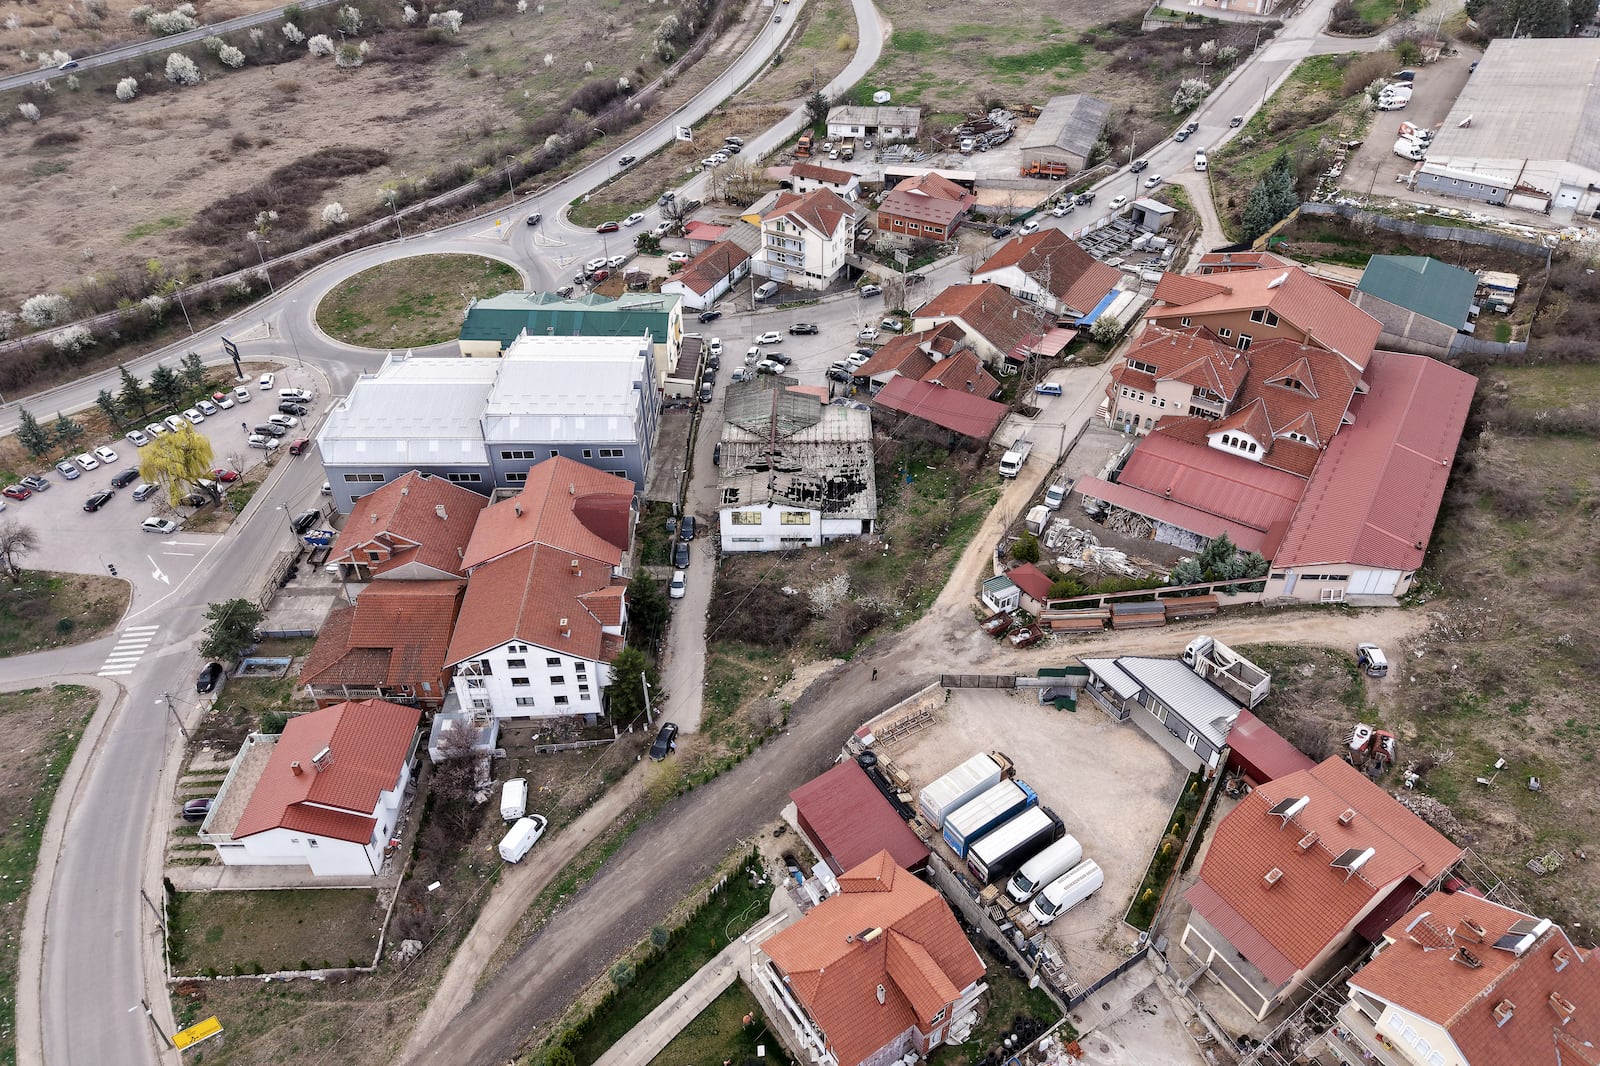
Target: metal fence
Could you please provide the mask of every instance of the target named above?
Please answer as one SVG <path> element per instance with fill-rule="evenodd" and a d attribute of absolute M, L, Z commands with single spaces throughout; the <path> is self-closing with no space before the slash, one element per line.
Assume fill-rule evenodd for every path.
<path fill-rule="evenodd" d="M 1434 240 L 1463 243 L 1493 248 L 1548 262 L 1550 251 L 1544 244 L 1508 234 L 1474 228 L 1428 224 L 1393 217 L 1344 204 L 1310 203 L 1302 203 L 1298 210 L 1300 215 L 1337 216 L 1349 220 L 1356 226 L 1371 226 L 1391 232 Z"/>
<path fill-rule="evenodd" d="M 1015 688 L 1017 680 L 1015 675 L 1005 674 L 1001 675 L 989 674 L 958 674 L 954 675 L 940 675 L 940 686 L 946 688 L 993 688 L 998 689 Z"/>
<path fill-rule="evenodd" d="M 1147 940 L 1135 953 L 1084 989 L 1074 994 L 1067 999 L 1066 1007 L 1069 1012 L 1077 1008 L 1097 991 L 1126 973 L 1145 959 L 1149 951 L 1149 944 Z"/>
<path fill-rule="evenodd" d="M 546 754 L 604 746 L 615 742 L 615 738 L 603 738 L 599 739 L 535 745 L 534 750 L 535 754 Z"/>

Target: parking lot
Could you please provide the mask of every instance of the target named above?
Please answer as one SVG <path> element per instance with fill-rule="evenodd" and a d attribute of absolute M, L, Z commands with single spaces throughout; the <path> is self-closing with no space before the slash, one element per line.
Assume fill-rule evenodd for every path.
<path fill-rule="evenodd" d="M 1443 122 L 1468 78 L 1470 65 L 1480 55 L 1474 50 L 1462 49 L 1461 54 L 1418 69 L 1413 94 L 1406 107 L 1399 110 L 1376 112 L 1363 144 L 1347 161 L 1339 183 L 1345 195 L 1360 198 L 1371 196 L 1411 196 L 1402 181 L 1417 164 L 1395 155 L 1393 149 L 1402 121 L 1434 130 Z"/>
<path fill-rule="evenodd" d="M 937 709 L 938 724 L 879 748 L 911 776 L 913 793 L 974 754 L 998 749 L 1014 761 L 1018 778 L 1038 792 L 1040 803 L 1055 812 L 1105 874 L 1105 885 L 1097 894 L 1047 927 L 1075 979 L 1087 983 L 1119 963 L 1137 936 L 1121 922 L 1187 776 L 1182 769 L 1136 726 L 1115 724 L 1086 700 L 1075 714 L 1040 706 L 1033 690 L 957 690 Z M 950 850 L 940 843 L 947 861 L 962 866 Z"/>

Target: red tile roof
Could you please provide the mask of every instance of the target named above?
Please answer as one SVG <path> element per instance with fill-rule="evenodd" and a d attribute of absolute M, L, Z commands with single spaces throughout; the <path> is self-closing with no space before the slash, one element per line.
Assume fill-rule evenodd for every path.
<path fill-rule="evenodd" d="M 850 203 L 828 188 L 819 188 L 803 194 L 783 193 L 779 195 L 772 209 L 762 216 L 763 224 L 781 218 L 830 238 L 836 235 L 842 225 L 847 225 L 854 219 L 854 210 Z"/>
<path fill-rule="evenodd" d="M 1378 352 L 1367 369 L 1370 391 L 1353 404 L 1354 423 L 1338 433 L 1320 461 L 1273 563 L 1282 567 L 1338 562 L 1412 572 L 1421 566 L 1476 386 L 1475 377 L 1423 356 Z"/>
<path fill-rule="evenodd" d="M 1296 265 L 1293 261 L 1268 252 L 1211 252 L 1201 256 L 1196 265 L 1196 272 L 1202 275 L 1252 269 L 1281 269 Z"/>
<path fill-rule="evenodd" d="M 1209 539 L 1226 534 L 1239 551 L 1259 551 L 1269 559 L 1278 537 L 1273 530 L 1260 530 L 1224 519 L 1207 511 L 1158 496 L 1120 483 L 1108 482 L 1091 476 L 1079 480 L 1076 486 L 1084 495 L 1180 528 Z"/>
<path fill-rule="evenodd" d="M 412 686 L 420 693 L 422 682 L 432 683 L 434 696 L 443 697 L 440 687 L 446 654 L 465 582 L 456 580 L 374 582 L 361 592 L 356 604 L 332 611 L 301 671 L 300 682 L 311 685 L 368 685 L 389 687 Z"/>
<path fill-rule="evenodd" d="M 974 394 L 904 377 L 896 377 L 872 397 L 875 406 L 926 421 L 964 436 L 986 441 L 994 432 L 1009 410 L 1005 405 Z"/>
<path fill-rule="evenodd" d="M 496 503 L 483 511 L 468 543 L 462 565 L 467 571 L 525 545 L 539 543 L 615 566 L 619 565 L 630 543 L 634 483 L 558 455 L 531 466 L 523 489 L 516 497 Z"/>
<path fill-rule="evenodd" d="M 685 237 L 692 241 L 718 241 L 730 230 L 731 226 L 695 220 L 685 224 Z"/>
<path fill-rule="evenodd" d="M 1433 892 L 1386 931 L 1383 950 L 1349 979 L 1349 985 L 1445 1029 L 1468 1063 L 1498 1066 L 1553 1066 L 1600 1061 L 1600 962 L 1574 946 L 1561 927 L 1552 923 L 1519 953 L 1493 945 L 1508 934 L 1515 922 L 1537 923 L 1534 917 L 1472 894 Z M 1564 1024 L 1553 1004 L 1553 994 L 1576 1008 Z M 1494 1012 L 1506 1000 L 1513 1004 L 1512 1016 L 1501 1025 Z M 1478 966 L 1461 962 L 1457 949 L 1464 947 Z M 1555 957 L 1559 950 L 1568 957 L 1564 965 Z M 1481 938 L 1468 922 L 1485 931 Z"/>
<path fill-rule="evenodd" d="M 857 178 L 854 173 L 807 162 L 798 162 L 788 169 L 791 177 L 807 179 L 846 187 Z"/>
<path fill-rule="evenodd" d="M 1150 325 L 1112 372 L 1113 381 L 1151 392 L 1156 381 L 1177 380 L 1226 402 L 1234 401 L 1244 384 L 1251 367 L 1250 357 L 1232 345 L 1225 343 L 1205 328 L 1171 329 Z M 1132 369 L 1128 364 L 1137 362 L 1157 368 L 1154 374 Z"/>
<path fill-rule="evenodd" d="M 1168 432 L 1153 432 L 1137 444 L 1117 483 L 1218 517 L 1265 533 L 1276 523 L 1287 524 L 1300 500 L 1306 484 L 1299 477 L 1199 443 L 1188 442 Z M 1216 424 L 1200 419 L 1185 419 L 1210 429 Z"/>
<path fill-rule="evenodd" d="M 1314 767 L 1260 785 L 1217 825 L 1197 882 L 1186 895 L 1193 907 L 1271 981 L 1280 986 L 1316 960 L 1323 950 L 1348 936 L 1359 919 L 1406 879 L 1423 886 L 1460 859 L 1462 851 L 1337 756 Z M 1330 863 L 1342 853 L 1372 849 L 1371 858 L 1350 875 Z M 1310 801 L 1288 820 L 1267 812 L 1276 803 L 1305 797 Z M 1270 887 L 1264 878 L 1275 868 L 1282 876 Z"/>
<path fill-rule="evenodd" d="M 1091 310 L 1121 281 L 1120 271 L 1093 258 L 1062 230 L 1047 228 L 1032 234 L 1012 238 L 999 248 L 974 274 L 974 281 L 992 272 L 1016 266 L 1041 286 L 1045 287 L 1073 313 L 1082 314 Z"/>
<path fill-rule="evenodd" d="M 896 217 L 926 223 L 948 226 L 968 209 L 962 201 L 891 190 L 880 202 L 878 229 L 886 229 L 885 220 Z"/>
<path fill-rule="evenodd" d="M 1025 594 L 1034 600 L 1044 602 L 1049 599 L 1049 591 L 1053 583 L 1047 575 L 1032 563 L 1023 563 L 1007 571 L 1006 576 Z"/>
<path fill-rule="evenodd" d="M 908 870 L 917 870 L 927 863 L 929 851 L 854 760 L 843 762 L 791 792 L 799 819 L 835 875 L 853 868 L 886 850 L 897 865 Z"/>
<path fill-rule="evenodd" d="M 875 354 L 856 371 L 857 376 L 870 378 L 894 372 L 916 380 L 921 380 L 926 371 L 933 366 L 933 360 L 923 349 L 924 332 L 917 332 L 893 337 L 877 350 Z"/>
<path fill-rule="evenodd" d="M 1293 266 L 1280 270 L 1251 270 L 1200 277 L 1165 274 L 1154 292 L 1158 306 L 1147 316 L 1165 325 L 1187 317 L 1202 323 L 1205 316 L 1266 308 L 1318 344 L 1345 357 L 1358 369 L 1365 367 L 1382 329 L 1377 320 L 1304 270 Z"/>
<path fill-rule="evenodd" d="M 966 188 L 936 172 L 931 171 L 905 178 L 896 184 L 893 191 L 959 202 L 965 207 L 976 203 L 977 196 Z"/>
<path fill-rule="evenodd" d="M 446 658 L 451 667 L 516 639 L 549 650 L 594 661 L 609 661 L 617 651 L 607 642 L 603 627 L 621 625 L 625 584 L 613 585 L 609 565 L 559 548 L 538 544 L 511 552 L 473 570 Z"/>
<path fill-rule="evenodd" d="M 422 711 L 379 700 L 344 703 L 291 718 L 272 752 L 233 834 L 235 840 L 281 827 L 367 845 L 376 826 L 372 816 L 382 792 L 396 788 L 417 733 Z M 327 768 L 318 771 L 311 759 L 325 747 L 331 752 Z"/>
<path fill-rule="evenodd" d="M 695 292 L 703 295 L 725 279 L 743 264 L 749 261 L 750 256 L 747 251 L 730 241 L 722 240 L 711 245 L 692 259 L 681 272 L 669 280 L 680 282 Z"/>
<path fill-rule="evenodd" d="M 1237 760 L 1253 782 L 1261 783 L 1314 767 L 1315 762 L 1246 709 L 1239 712 L 1227 736 L 1227 743 L 1230 749 L 1230 765 Z"/>
<path fill-rule="evenodd" d="M 447 574 L 463 573 L 460 551 L 465 548 L 480 513 L 488 504 L 487 498 L 442 479 L 411 471 L 356 500 L 344 528 L 333 544 L 329 558 L 331 562 L 359 563 L 377 575 L 411 564 L 429 567 Z M 386 557 L 376 562 L 368 562 L 368 549 L 381 551 Z"/>
<path fill-rule="evenodd" d="M 1001 353 L 1006 353 L 1039 337 L 1036 306 L 1013 296 L 997 284 L 977 284 L 955 285 L 948 287 L 915 312 L 914 318 L 936 320 L 955 319 L 980 336 Z"/>
<path fill-rule="evenodd" d="M 947 358 L 932 364 L 922 375 L 922 380 L 985 398 L 993 398 L 1000 388 L 999 382 L 987 371 L 981 358 L 970 347 L 955 352 Z"/>
<path fill-rule="evenodd" d="M 822 1031 L 840 1066 L 857 1066 L 913 1025 L 930 1034 L 933 1017 L 983 976 L 984 965 L 965 937 L 950 908 L 933 888 L 896 866 L 886 850 L 840 877 L 841 893 L 827 899 L 795 923 L 763 942 L 761 949 L 788 979 L 790 989 Z M 866 930 L 882 930 L 870 939 L 857 935 Z"/>

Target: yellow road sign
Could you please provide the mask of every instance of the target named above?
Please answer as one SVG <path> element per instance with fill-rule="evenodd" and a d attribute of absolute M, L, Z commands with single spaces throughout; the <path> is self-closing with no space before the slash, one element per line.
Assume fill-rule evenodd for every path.
<path fill-rule="evenodd" d="M 221 1033 L 223 1029 L 218 1018 L 213 1016 L 174 1034 L 173 1041 L 176 1048 L 181 1051 Z"/>

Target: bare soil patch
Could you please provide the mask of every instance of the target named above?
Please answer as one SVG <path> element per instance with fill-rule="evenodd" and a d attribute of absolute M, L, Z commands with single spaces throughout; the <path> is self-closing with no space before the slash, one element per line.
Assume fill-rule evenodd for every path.
<path fill-rule="evenodd" d="M 186 892 L 169 901 L 170 944 L 175 972 L 189 974 L 251 974 L 277 971 L 369 965 L 376 950 L 384 911 L 374 891 L 337 888 L 248 892 Z"/>
<path fill-rule="evenodd" d="M 346 279 L 324 297 L 317 309 L 317 325 L 332 337 L 346 343 L 375 349 L 421 347 L 453 339 L 459 332 L 469 301 L 521 287 L 520 272 L 504 262 L 484 257 L 460 255 L 430 255 L 390 261 Z"/>
<path fill-rule="evenodd" d="M 96 639 L 114 627 L 127 608 L 132 589 L 125 580 L 101 576 L 26 570 L 19 585 L 4 581 L 0 595 L 0 657 L 10 657 L 48 649 L 75 645 Z"/>

